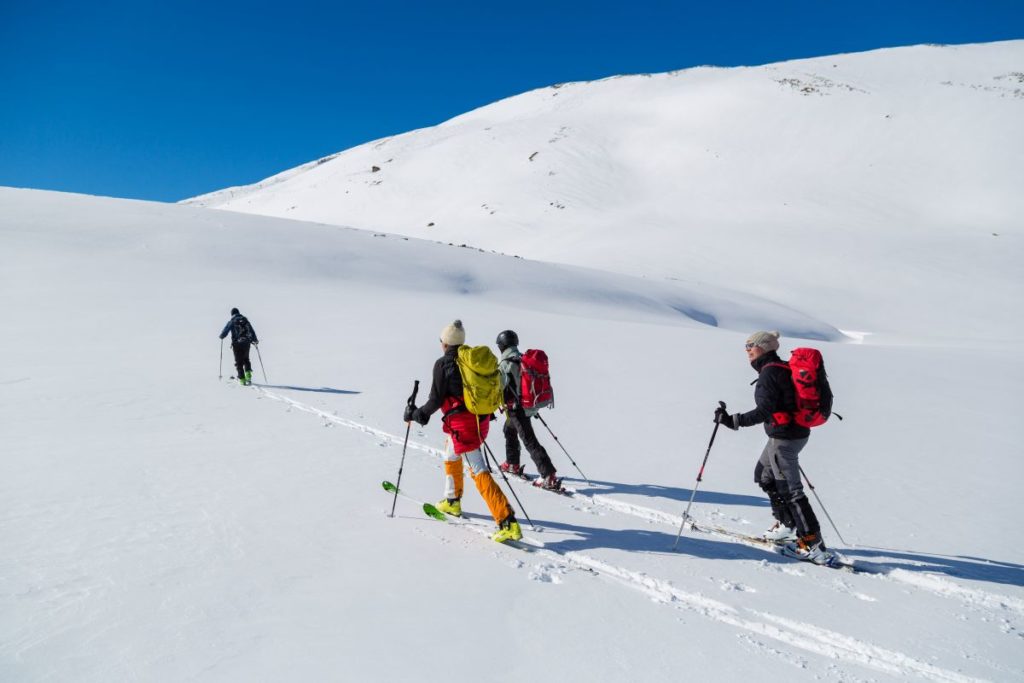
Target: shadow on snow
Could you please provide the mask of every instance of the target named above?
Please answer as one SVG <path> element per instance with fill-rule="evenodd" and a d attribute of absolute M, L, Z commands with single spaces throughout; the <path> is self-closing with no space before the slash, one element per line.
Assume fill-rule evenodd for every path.
<path fill-rule="evenodd" d="M 544 519 L 536 523 L 553 534 L 540 534 L 538 538 L 544 540 L 544 548 L 559 554 L 590 551 L 598 548 L 669 555 L 682 555 L 704 559 L 760 561 L 776 564 L 793 564 L 797 561 L 769 551 L 722 539 L 684 532 L 675 551 L 671 551 L 677 533 L 647 529 L 611 529 L 583 526 Z M 855 561 L 857 568 L 868 573 L 887 574 L 897 570 L 945 575 L 953 578 L 1018 586 L 1024 585 L 1024 565 L 972 557 L 932 555 L 908 551 L 858 548 L 848 549 L 833 546 L 843 555 Z M 551 537 L 560 532 L 573 536 L 555 540 Z M 529 532 L 529 525 L 525 520 L 520 521 L 525 531 Z M 490 519 L 484 515 L 479 519 Z"/>
<path fill-rule="evenodd" d="M 1024 586 L 1024 565 L 973 557 L 928 554 L 907 550 L 897 550 L 858 547 L 840 551 L 856 561 L 857 566 L 876 573 L 888 573 L 897 569 L 912 572 L 922 572 L 932 574 L 941 574 L 955 578 L 1018 586 Z M 872 562 L 863 558 L 872 558 Z"/>
<path fill-rule="evenodd" d="M 274 389 L 332 394 L 349 395 L 361 394 L 357 391 L 338 389 L 327 387 L 314 388 L 310 387 L 304 387 L 285 385 L 278 385 L 262 384 L 253 383 L 254 386 L 266 389 Z"/>
<path fill-rule="evenodd" d="M 623 494 L 664 498 L 687 503 L 692 493 L 692 489 L 648 484 L 628 484 L 590 479 L 591 486 L 587 486 L 587 481 L 566 476 L 565 480 L 578 492 L 585 495 L 604 494 Z M 745 505 L 760 507 L 769 507 L 767 497 L 709 491 L 705 489 L 697 492 L 694 504 Z"/>

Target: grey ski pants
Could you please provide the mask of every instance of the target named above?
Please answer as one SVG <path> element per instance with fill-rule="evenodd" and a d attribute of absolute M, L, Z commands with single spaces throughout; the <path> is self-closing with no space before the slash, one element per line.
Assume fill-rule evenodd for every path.
<path fill-rule="evenodd" d="M 755 467 L 755 482 L 760 483 L 773 479 L 777 482 L 785 482 L 786 488 L 791 496 L 802 495 L 803 491 L 800 473 L 798 456 L 807 443 L 809 439 L 785 440 L 770 438 L 765 446 Z"/>
<path fill-rule="evenodd" d="M 807 443 L 808 439 L 785 440 L 770 438 L 763 450 L 754 470 L 754 480 L 769 495 L 775 517 L 787 526 L 795 526 L 798 535 L 818 534 L 820 530 L 819 523 L 804 492 L 801 476 L 798 456 Z"/>

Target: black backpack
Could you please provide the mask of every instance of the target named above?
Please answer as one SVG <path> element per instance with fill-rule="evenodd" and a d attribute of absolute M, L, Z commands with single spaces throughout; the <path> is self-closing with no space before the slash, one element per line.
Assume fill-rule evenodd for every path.
<path fill-rule="evenodd" d="M 252 338 L 252 329 L 248 319 L 240 315 L 235 317 L 232 323 L 232 332 L 233 342 L 238 343 L 242 343 L 251 342 Z"/>

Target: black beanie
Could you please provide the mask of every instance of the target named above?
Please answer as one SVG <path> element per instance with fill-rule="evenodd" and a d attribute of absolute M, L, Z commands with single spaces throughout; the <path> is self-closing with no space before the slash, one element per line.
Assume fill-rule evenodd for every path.
<path fill-rule="evenodd" d="M 238 309 L 236 308 L 232 308 L 231 311 L 231 315 L 239 315 L 240 313 Z"/>

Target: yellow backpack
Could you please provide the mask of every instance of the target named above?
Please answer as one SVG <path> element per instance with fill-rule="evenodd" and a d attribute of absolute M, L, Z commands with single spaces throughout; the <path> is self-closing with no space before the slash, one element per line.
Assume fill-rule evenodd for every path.
<path fill-rule="evenodd" d="M 471 347 L 463 345 L 458 348 L 457 363 L 463 383 L 464 400 L 467 410 L 476 415 L 488 415 L 494 413 L 503 403 L 503 396 L 498 369 L 498 360 L 488 346 Z"/>

